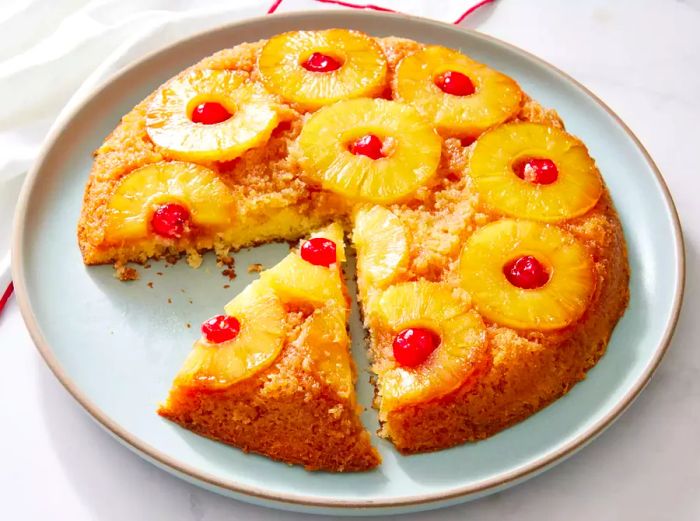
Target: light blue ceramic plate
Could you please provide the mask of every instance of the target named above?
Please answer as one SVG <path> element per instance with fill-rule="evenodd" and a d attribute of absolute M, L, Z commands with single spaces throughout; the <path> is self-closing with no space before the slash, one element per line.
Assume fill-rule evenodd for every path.
<path fill-rule="evenodd" d="M 554 68 L 520 50 L 486 36 L 414 18 L 374 13 L 332 11 L 283 15 L 229 25 L 181 42 L 129 67 L 96 90 L 90 98 L 56 126 L 27 181 L 17 212 L 13 259 L 14 279 L 22 312 L 36 344 L 54 373 L 94 418 L 123 443 L 157 465 L 185 479 L 233 497 L 260 504 L 293 510 L 361 514 L 417 511 L 455 503 L 497 491 L 532 476 L 571 454 L 598 434 L 624 410 L 645 385 L 668 345 L 680 306 L 683 283 L 683 248 L 678 220 L 664 182 L 648 155 L 623 123 L 589 92 Z M 630 307 L 616 329 L 606 357 L 568 395 L 522 423 L 487 440 L 436 453 L 407 457 L 399 456 L 386 441 L 376 440 L 385 461 L 381 468 L 371 473 L 343 475 L 310 473 L 208 441 L 163 421 L 154 412 L 197 334 L 196 324 L 220 310 L 222 305 L 252 279 L 245 267 L 255 261 L 270 267 L 286 253 L 285 245 L 270 245 L 237 254 L 238 276 L 229 288 L 210 256 L 200 270 L 191 270 L 182 263 L 170 268 L 156 263 L 136 283 L 118 283 L 110 267 L 83 267 L 74 235 L 84 186 L 91 163 L 91 154 L 127 111 L 170 76 L 215 50 L 295 29 L 348 27 L 376 35 L 396 35 L 457 48 L 514 77 L 535 99 L 558 110 L 570 131 L 584 139 L 602 172 L 624 224 L 632 269 Z M 366 362 L 357 312 L 353 318 L 354 354 L 361 365 Z M 371 392 L 366 378 L 359 379 L 362 403 L 368 404 Z M 368 429 L 376 430 L 376 417 L 370 409 L 363 415 Z"/>

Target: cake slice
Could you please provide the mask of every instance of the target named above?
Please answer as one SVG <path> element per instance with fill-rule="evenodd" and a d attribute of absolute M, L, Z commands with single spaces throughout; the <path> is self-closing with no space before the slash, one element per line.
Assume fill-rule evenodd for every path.
<path fill-rule="evenodd" d="M 349 313 L 349 301 L 340 265 L 345 259 L 342 227 L 335 223 L 313 235 L 274 267 L 268 270 L 225 306 L 225 314 L 206 321 L 202 327 L 202 334 L 175 379 L 167 400 L 159 408 L 159 414 L 198 434 L 288 463 L 303 465 L 307 470 L 356 471 L 373 469 L 381 462 L 358 416 L 359 410 L 354 391 L 355 369 L 349 353 L 349 338 L 346 326 Z"/>
<path fill-rule="evenodd" d="M 357 253 L 358 294 L 370 338 L 370 356 L 376 383 L 375 405 L 381 426 L 379 436 L 389 439 L 402 454 L 437 450 L 487 437 L 526 418 L 566 393 L 603 354 L 612 330 L 628 302 L 628 274 L 622 232 L 593 161 L 582 143 L 559 128 L 531 122 L 506 123 L 481 135 L 472 146 L 463 181 L 434 192 L 435 204 L 425 204 L 419 214 L 411 203 L 358 206 L 353 213 L 353 240 Z M 582 212 L 590 216 L 585 220 L 575 221 Z M 476 208 L 466 206 L 473 196 Z"/>

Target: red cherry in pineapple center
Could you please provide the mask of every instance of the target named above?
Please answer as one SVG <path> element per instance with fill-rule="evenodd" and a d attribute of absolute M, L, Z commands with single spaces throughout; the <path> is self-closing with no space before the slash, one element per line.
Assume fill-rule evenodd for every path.
<path fill-rule="evenodd" d="M 506 264 L 503 268 L 504 274 L 509 282 L 515 286 L 524 289 L 535 289 L 543 286 L 549 281 L 550 275 L 545 266 L 533 256 L 522 256 Z"/>
<path fill-rule="evenodd" d="M 220 123 L 229 119 L 232 115 L 224 106 L 216 102 L 205 102 L 196 106 L 192 113 L 191 118 L 192 122 L 208 125 Z"/>
<path fill-rule="evenodd" d="M 331 56 L 318 52 L 314 52 L 308 59 L 301 64 L 306 70 L 313 72 L 331 72 L 340 68 L 342 64 L 341 62 Z"/>
<path fill-rule="evenodd" d="M 190 214 L 187 208 L 181 205 L 174 203 L 167 203 L 158 207 L 151 218 L 151 225 L 154 232 L 162 237 L 171 238 L 180 238 L 185 232 L 189 223 Z"/>
<path fill-rule="evenodd" d="M 381 139 L 375 135 L 371 134 L 368 134 L 356 140 L 349 145 L 349 151 L 355 155 L 364 155 L 374 160 L 375 160 L 385 157 L 383 150 L 383 143 Z"/>
<path fill-rule="evenodd" d="M 558 170 L 556 165 L 552 160 L 544 158 L 528 158 L 516 162 L 513 166 L 513 170 L 518 177 L 526 181 L 537 184 L 550 184 L 554 182 L 558 179 Z"/>
<path fill-rule="evenodd" d="M 475 92 L 475 88 L 470 78 L 464 74 L 456 71 L 447 71 L 435 77 L 435 84 L 445 93 L 456 96 L 467 96 L 472 94 Z"/>
<path fill-rule="evenodd" d="M 234 317 L 226 315 L 217 315 L 207 320 L 202 324 L 201 329 L 202 334 L 208 342 L 217 344 L 233 340 L 238 334 L 240 330 L 240 322 Z"/>
<path fill-rule="evenodd" d="M 422 364 L 440 344 L 440 339 L 438 335 L 431 330 L 426 328 L 408 328 L 399 332 L 394 339 L 393 344 L 393 353 L 397 362 L 403 366 L 414 367 Z"/>
<path fill-rule="evenodd" d="M 314 265 L 327 267 L 336 262 L 337 258 L 336 253 L 336 244 L 331 240 L 320 237 L 308 239 L 302 244 L 300 252 L 302 259 Z"/>

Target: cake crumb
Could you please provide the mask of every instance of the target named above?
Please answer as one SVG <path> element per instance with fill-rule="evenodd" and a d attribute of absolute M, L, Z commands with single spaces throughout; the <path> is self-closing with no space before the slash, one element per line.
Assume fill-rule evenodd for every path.
<path fill-rule="evenodd" d="M 163 272 L 159 272 L 161 271 L 157 272 L 156 271 L 156 275 L 161 276 L 163 275 Z"/>
<path fill-rule="evenodd" d="M 230 280 L 231 280 L 235 279 L 236 275 L 235 270 L 234 268 L 227 268 L 222 271 L 222 274 Z"/>
<path fill-rule="evenodd" d="M 217 265 L 220 267 L 226 266 L 230 268 L 234 266 L 235 261 L 233 257 L 229 255 L 222 255 L 217 258 Z"/>
<path fill-rule="evenodd" d="M 148 287 L 152 289 L 154 286 L 153 287 L 153 282 L 151 281 L 150 280 L 147 284 Z"/>
<path fill-rule="evenodd" d="M 172 299 L 170 298 L 167 299 L 168 304 L 172 304 Z"/>
<path fill-rule="evenodd" d="M 191 328 L 191 324 L 190 323 L 186 323 L 186 327 L 189 328 Z"/>
<path fill-rule="evenodd" d="M 262 264 L 258 263 L 253 263 L 248 266 L 247 272 L 252 273 L 259 273 L 264 270 L 264 266 Z"/>
<path fill-rule="evenodd" d="M 202 265 L 203 258 L 201 254 L 195 250 L 196 251 L 189 251 L 187 254 L 187 262 L 189 266 L 196 269 Z"/>
<path fill-rule="evenodd" d="M 230 284 L 226 284 L 222 287 L 225 289 L 229 289 L 231 287 Z"/>
<path fill-rule="evenodd" d="M 114 274 L 116 278 L 122 281 L 133 281 L 139 279 L 139 274 L 137 270 L 131 267 L 126 266 L 122 265 L 115 265 L 115 270 Z"/>

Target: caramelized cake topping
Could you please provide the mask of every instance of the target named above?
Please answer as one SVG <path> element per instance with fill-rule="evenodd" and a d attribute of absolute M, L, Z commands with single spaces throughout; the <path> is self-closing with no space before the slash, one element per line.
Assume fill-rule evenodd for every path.
<path fill-rule="evenodd" d="M 544 331 L 563 328 L 577 321 L 587 309 L 595 286 L 595 278 L 592 258 L 584 245 L 575 237 L 561 228 L 531 221 L 504 219 L 484 226 L 471 235 L 462 249 L 459 265 L 462 285 L 472 298 L 475 306 L 482 315 L 496 323 L 514 328 Z"/>
<path fill-rule="evenodd" d="M 258 68 L 262 81 L 268 89 L 303 110 L 315 110 L 323 106 L 345 99 L 379 95 L 385 89 L 387 73 L 387 59 L 376 41 L 363 33 L 341 29 L 331 29 L 319 31 L 298 31 L 281 34 L 270 38 L 263 47 L 258 58 Z"/>
<path fill-rule="evenodd" d="M 594 207 L 603 193 L 603 186 L 597 169 L 585 146 L 575 137 L 558 128 L 535 123 L 519 122 L 504 124 L 485 133 L 476 140 L 469 163 L 469 174 L 480 199 L 480 207 L 486 212 L 546 222 L 558 222 L 583 215 Z"/>

